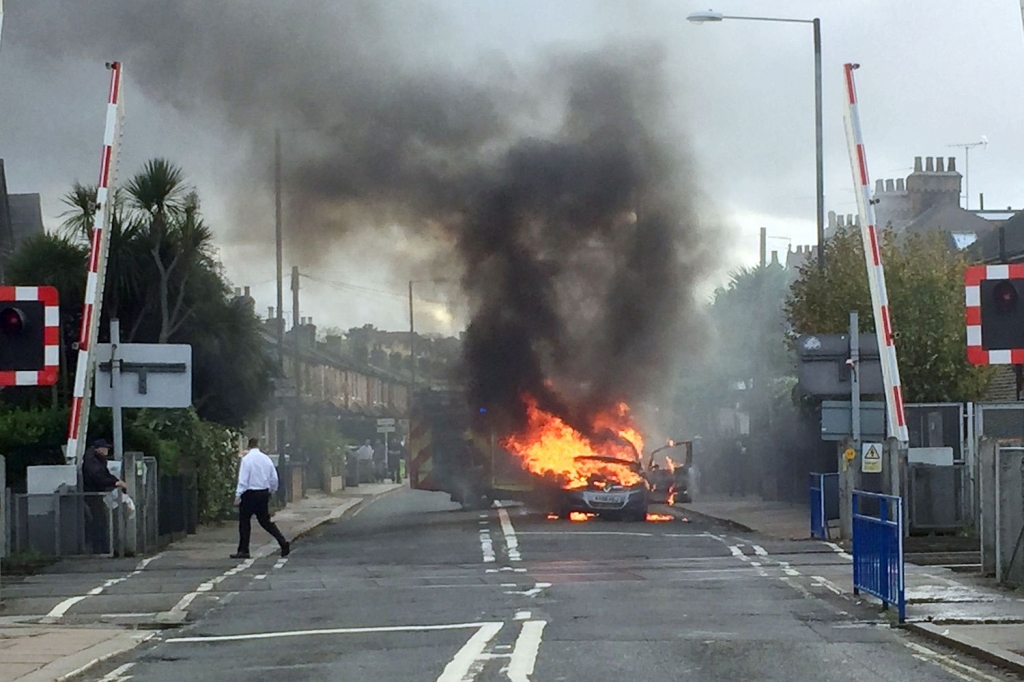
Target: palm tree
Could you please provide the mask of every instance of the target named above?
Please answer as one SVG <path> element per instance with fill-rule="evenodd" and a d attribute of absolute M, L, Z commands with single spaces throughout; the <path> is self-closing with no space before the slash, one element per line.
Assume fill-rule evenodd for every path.
<path fill-rule="evenodd" d="M 125 188 L 125 201 L 131 222 L 139 232 L 138 239 L 145 244 L 152 262 L 157 271 L 157 288 L 147 298 L 146 308 L 156 306 L 159 311 L 157 342 L 166 344 L 191 311 L 185 305 L 187 284 L 194 267 L 209 255 L 212 241 L 212 233 L 200 217 L 198 196 L 185 182 L 183 171 L 168 160 L 158 158 L 148 161 L 142 170 L 130 179 Z"/>

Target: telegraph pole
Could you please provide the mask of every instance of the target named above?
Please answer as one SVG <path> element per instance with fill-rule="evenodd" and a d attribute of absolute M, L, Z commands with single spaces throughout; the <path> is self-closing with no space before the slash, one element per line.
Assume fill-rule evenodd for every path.
<path fill-rule="evenodd" d="M 409 280 L 408 285 L 409 316 L 410 352 L 411 361 L 410 366 L 411 375 L 409 400 L 411 406 L 412 396 L 415 390 L 416 380 L 416 363 L 414 318 L 413 289 L 414 280 Z"/>
<path fill-rule="evenodd" d="M 274 173 L 275 197 L 275 234 L 276 256 L 276 296 L 277 309 L 276 334 L 278 361 L 279 369 L 283 370 L 284 354 L 283 346 L 284 334 L 283 295 L 283 241 L 282 218 L 281 146 L 281 134 L 279 128 L 275 133 L 275 150 Z"/>

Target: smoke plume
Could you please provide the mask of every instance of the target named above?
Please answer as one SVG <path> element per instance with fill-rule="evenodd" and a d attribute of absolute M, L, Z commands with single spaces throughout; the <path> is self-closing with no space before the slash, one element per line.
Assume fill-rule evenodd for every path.
<path fill-rule="evenodd" d="M 121 59 L 131 88 L 201 120 L 219 120 L 253 147 L 253 194 L 267 187 L 270 131 L 281 130 L 289 164 L 284 178 L 293 211 L 287 243 L 311 253 L 322 252 L 353 234 L 400 227 L 428 261 L 456 266 L 471 313 L 464 354 L 473 401 L 503 415 L 519 416 L 524 392 L 575 423 L 584 414 L 618 401 L 642 399 L 664 386 L 675 352 L 700 341 L 693 289 L 714 267 L 714 239 L 701 224 L 698 198 L 680 137 L 669 121 L 661 54 L 655 45 L 621 45 L 593 51 L 554 50 L 527 66 L 459 49 L 447 32 L 444 16 L 429 4 L 310 0 L 301 4 L 228 0 L 89 0 L 33 0 L 9 11 L 9 38 L 42 59 Z"/>

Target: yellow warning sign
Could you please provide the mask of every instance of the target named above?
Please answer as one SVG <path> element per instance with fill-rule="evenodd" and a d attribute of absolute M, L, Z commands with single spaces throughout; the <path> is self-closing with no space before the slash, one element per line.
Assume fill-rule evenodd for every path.
<path fill-rule="evenodd" d="M 862 473 L 882 473 L 882 443 L 862 443 Z"/>

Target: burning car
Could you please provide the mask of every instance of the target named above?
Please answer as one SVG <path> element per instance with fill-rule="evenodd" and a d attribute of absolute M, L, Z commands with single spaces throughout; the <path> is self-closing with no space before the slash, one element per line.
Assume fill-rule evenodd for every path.
<path fill-rule="evenodd" d="M 692 462 L 692 441 L 669 440 L 666 444 L 654 450 L 649 457 L 648 471 L 646 475 L 650 484 L 652 503 L 660 503 L 672 505 L 678 502 L 692 502 L 690 486 L 690 470 Z M 682 462 L 677 462 L 670 457 L 665 457 L 666 467 L 662 468 L 654 462 L 654 456 L 661 452 L 673 448 L 683 448 L 684 458 Z"/>
<path fill-rule="evenodd" d="M 593 474 L 584 487 L 563 489 L 557 496 L 556 503 L 557 514 L 568 519 L 573 512 L 580 512 L 596 514 L 606 518 L 641 521 L 646 519 L 649 502 L 649 486 L 639 463 L 622 460 L 614 457 L 595 455 L 590 455 L 577 458 L 583 466 L 594 464 L 610 470 L 625 468 L 633 475 L 607 477 Z"/>

